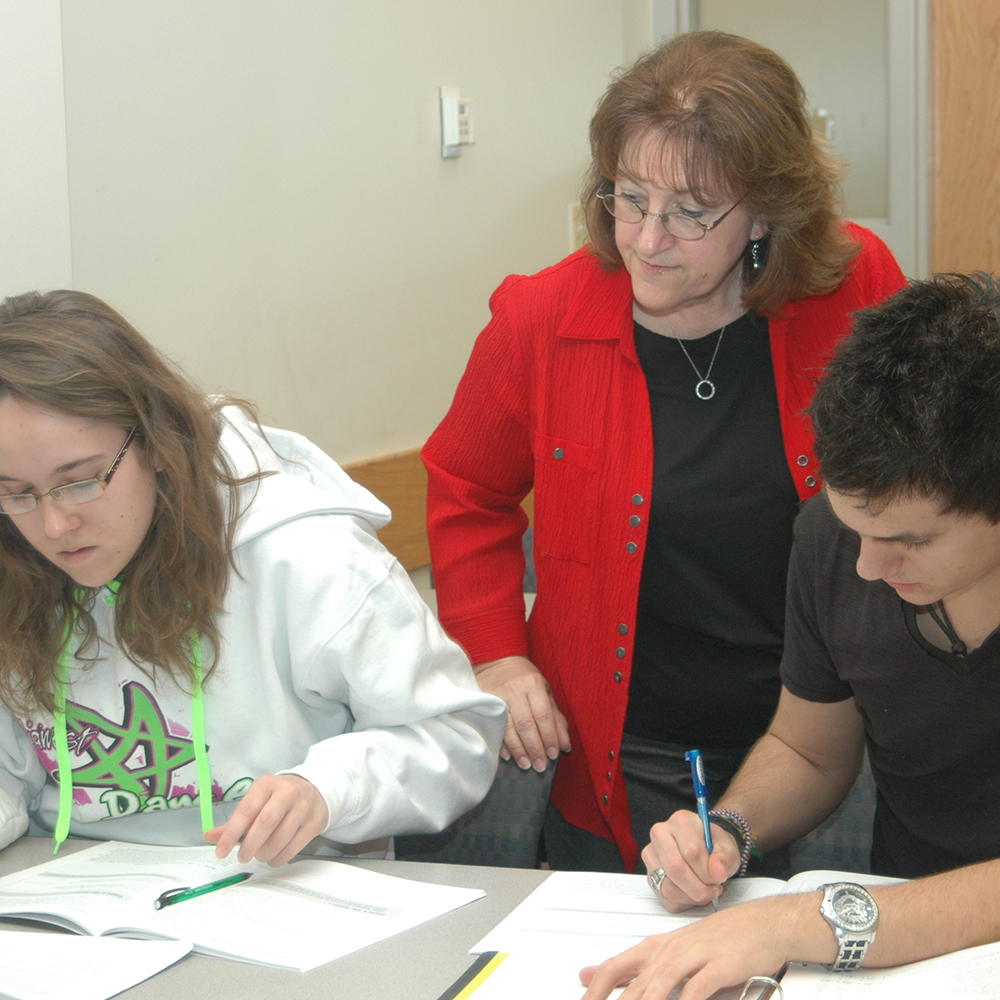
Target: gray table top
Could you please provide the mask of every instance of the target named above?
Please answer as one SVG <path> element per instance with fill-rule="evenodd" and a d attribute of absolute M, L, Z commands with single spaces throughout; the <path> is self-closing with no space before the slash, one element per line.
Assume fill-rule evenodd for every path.
<path fill-rule="evenodd" d="M 175 1000 L 179 997 L 251 1000 L 274 1000 L 287 997 L 296 1000 L 436 1000 L 474 961 L 467 951 L 548 876 L 545 871 L 374 860 L 351 860 L 344 863 L 419 881 L 484 889 L 487 896 L 388 939 L 306 973 L 278 970 L 192 954 L 150 979 L 119 995 L 134 1000 Z M 52 841 L 48 838 L 24 837 L 0 852 L 0 877 L 51 859 Z M 60 854 L 91 846 L 90 841 L 66 840 Z"/>

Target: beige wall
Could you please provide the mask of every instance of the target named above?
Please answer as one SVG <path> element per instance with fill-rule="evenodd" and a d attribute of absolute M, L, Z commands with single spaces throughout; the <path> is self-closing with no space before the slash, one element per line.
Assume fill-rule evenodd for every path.
<path fill-rule="evenodd" d="M 685 6 L 665 0 L 514 0 L 501 4 L 388 0 L 173 0 L 169 3 L 129 3 L 117 0 L 0 0 L 0 295 L 69 282 L 110 299 L 209 388 L 230 390 L 260 401 L 265 419 L 304 431 L 345 462 L 418 446 L 443 414 L 477 332 L 488 316 L 487 295 L 508 271 L 531 271 L 559 259 L 568 245 L 566 213 L 587 155 L 586 123 L 612 69 L 643 46 L 641 36 Z M 1000 268 L 1000 159 L 995 53 L 999 43 L 996 0 L 933 0 L 936 126 L 934 267 Z M 477 141 L 456 161 L 442 161 L 437 147 L 436 94 L 440 85 L 455 85 L 473 101 Z"/>
<path fill-rule="evenodd" d="M 0 298 L 35 286 L 62 287 L 72 283 L 59 0 L 0 0 Z"/>
<path fill-rule="evenodd" d="M 343 462 L 420 445 L 444 413 L 478 331 L 488 318 L 487 296 L 509 271 L 533 272 L 568 252 L 567 205 L 576 198 L 586 156 L 589 114 L 623 53 L 623 5 L 605 0 L 506 0 L 501 4 L 440 0 L 173 0 L 169 3 L 126 3 L 119 0 L 61 0 L 73 284 L 108 299 L 209 388 L 229 390 L 260 402 L 265 420 L 304 431 Z M 441 85 L 457 86 L 473 103 L 476 142 L 456 160 L 440 159 L 436 95 Z"/>

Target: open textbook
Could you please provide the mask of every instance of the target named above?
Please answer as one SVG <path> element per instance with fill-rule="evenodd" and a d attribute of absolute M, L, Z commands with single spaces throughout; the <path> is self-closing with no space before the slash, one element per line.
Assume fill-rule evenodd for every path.
<path fill-rule="evenodd" d="M 330 860 L 302 860 L 275 870 L 259 863 L 240 865 L 233 856 L 219 861 L 212 847 L 166 847 L 109 842 L 0 878 L 0 917 L 41 921 L 87 935 L 192 941 L 195 952 L 304 972 L 484 896 L 481 890 L 442 886 L 393 877 Z M 240 872 L 252 872 L 248 880 L 159 910 L 153 904 L 166 890 L 203 884 Z"/>
<path fill-rule="evenodd" d="M 677 929 L 713 913 L 711 905 L 672 915 L 660 904 L 644 876 L 581 872 L 555 872 L 470 950 L 474 955 L 492 951 L 506 956 L 469 996 L 475 1000 L 499 1000 L 513 996 L 545 996 L 547 1000 L 578 1000 L 583 991 L 578 976 L 580 968 L 597 964 L 653 935 Z M 720 910 L 754 899 L 787 892 L 806 892 L 830 882 L 851 881 L 869 885 L 893 883 L 896 879 L 829 871 L 812 871 L 798 874 L 787 882 L 776 879 L 752 878 L 729 881 L 720 902 Z M 736 1000 L 741 989 L 718 994 L 720 1000 Z M 826 998 L 825 992 L 804 992 L 804 998 Z M 786 994 L 786 1000 L 798 1000 L 798 994 Z M 776 971 L 761 969 L 761 976 Z M 748 994 L 755 999 L 760 990 Z"/>
<path fill-rule="evenodd" d="M 553 873 L 471 950 L 475 955 L 485 951 L 516 952 L 537 946 L 585 954 L 588 964 L 596 964 L 650 936 L 682 927 L 714 912 L 711 906 L 691 909 L 679 914 L 671 914 L 661 905 L 644 876 L 562 871 Z M 786 882 L 778 879 L 762 878 L 735 879 L 727 883 L 719 904 L 720 910 L 757 898 L 785 893 L 806 892 L 830 882 L 851 881 L 869 885 L 894 883 L 897 879 L 830 871 L 811 871 L 798 874 Z"/>
<path fill-rule="evenodd" d="M 543 996 L 548 1000 L 578 1000 L 584 991 L 577 978 L 581 968 L 597 964 L 652 935 L 675 929 L 712 914 L 711 906 L 673 915 L 664 909 L 650 889 L 644 876 L 595 873 L 555 872 L 470 950 L 474 954 L 497 951 L 499 959 L 471 992 L 460 994 L 473 1000 L 507 1000 L 515 996 Z M 847 1000 L 859 996 L 890 1000 L 929 1000 L 947 996 L 948 1000 L 983 1000 L 1000 996 L 1000 946 L 999 942 L 891 969 L 863 969 L 853 973 L 831 973 L 820 967 L 792 964 L 782 980 L 783 1000 Z M 848 881 L 869 885 L 888 884 L 901 880 L 846 872 L 812 871 L 798 874 L 785 883 L 777 879 L 751 878 L 729 881 L 720 902 L 720 909 L 769 895 L 812 891 L 829 882 Z M 742 988 L 717 993 L 716 1000 L 737 1000 Z M 751 990 L 747 1000 L 756 1000 L 761 990 Z M 760 969 L 761 976 L 776 971 Z"/>

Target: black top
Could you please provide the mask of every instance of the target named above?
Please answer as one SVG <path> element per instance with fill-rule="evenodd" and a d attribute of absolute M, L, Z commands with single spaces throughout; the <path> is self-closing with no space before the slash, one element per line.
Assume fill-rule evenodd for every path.
<path fill-rule="evenodd" d="M 878 792 L 872 851 L 872 872 L 913 878 L 1000 856 L 1000 637 L 995 633 L 965 657 L 935 647 L 918 630 L 915 608 L 882 581 L 866 582 L 855 573 L 859 539 L 835 519 L 823 494 L 806 504 L 795 528 L 795 548 L 790 569 L 786 648 L 781 671 L 783 683 L 797 696 L 815 702 L 836 702 L 854 696 L 864 720 L 869 756 Z"/>
<path fill-rule="evenodd" d="M 649 529 L 639 596 L 634 658 L 625 731 L 636 736 L 693 747 L 746 747 L 764 732 L 777 705 L 787 569 L 798 498 L 784 452 L 766 320 L 749 312 L 727 327 L 710 374 L 717 391 L 712 399 L 702 400 L 694 393 L 700 375 L 706 375 L 718 342 L 719 332 L 685 343 L 690 362 L 676 339 L 635 326 L 636 347 L 650 394 L 654 449 L 653 482 Z"/>

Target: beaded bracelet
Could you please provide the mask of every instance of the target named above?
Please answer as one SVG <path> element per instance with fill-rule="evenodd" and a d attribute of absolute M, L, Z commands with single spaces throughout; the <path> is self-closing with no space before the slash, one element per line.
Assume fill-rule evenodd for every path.
<path fill-rule="evenodd" d="M 709 811 L 708 815 L 720 826 L 729 832 L 742 844 L 740 862 L 740 866 L 734 877 L 741 877 L 745 875 L 755 843 L 750 826 L 743 816 L 734 810 L 728 809 L 715 809 Z"/>

